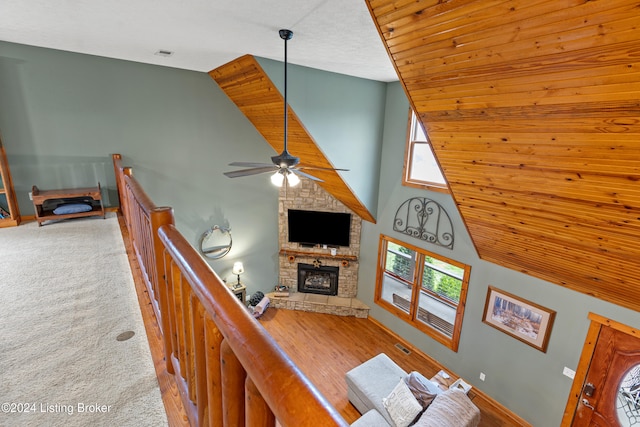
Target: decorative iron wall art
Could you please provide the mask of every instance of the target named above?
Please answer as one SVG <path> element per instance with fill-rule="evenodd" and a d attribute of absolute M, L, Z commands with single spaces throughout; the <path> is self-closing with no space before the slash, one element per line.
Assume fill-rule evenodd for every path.
<path fill-rule="evenodd" d="M 404 202 L 397 210 L 394 220 L 393 230 L 419 239 L 451 249 L 453 249 L 454 237 L 453 227 L 449 216 L 442 206 L 433 200 L 420 197 L 414 197 Z"/>

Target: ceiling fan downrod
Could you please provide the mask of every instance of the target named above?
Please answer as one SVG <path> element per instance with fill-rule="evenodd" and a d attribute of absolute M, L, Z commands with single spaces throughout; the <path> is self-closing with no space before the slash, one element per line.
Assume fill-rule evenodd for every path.
<path fill-rule="evenodd" d="M 285 180 L 291 186 L 297 185 L 300 181 L 300 177 L 304 177 L 317 182 L 322 182 L 323 180 L 305 172 L 301 169 L 329 170 L 334 171 L 346 171 L 346 169 L 340 169 L 320 167 L 297 167 L 301 158 L 291 155 L 288 151 L 288 62 L 287 41 L 293 37 L 293 31 L 282 28 L 279 32 L 280 38 L 284 40 L 284 109 L 283 150 L 280 154 L 271 157 L 272 164 L 247 162 L 232 162 L 229 166 L 235 166 L 246 167 L 247 169 L 225 172 L 224 175 L 231 178 L 267 173 L 272 173 L 271 180 L 274 185 L 281 187 Z"/>
<path fill-rule="evenodd" d="M 287 76 L 287 42 L 293 38 L 293 31 L 285 29 L 279 30 L 280 37 L 284 42 L 284 149 L 280 155 L 283 161 L 286 157 L 293 158 L 287 150 L 287 134 L 289 118 L 288 119 L 289 105 L 287 101 L 287 89 L 288 83 Z M 286 164 L 290 167 L 298 163 L 297 161 L 293 165 Z"/>

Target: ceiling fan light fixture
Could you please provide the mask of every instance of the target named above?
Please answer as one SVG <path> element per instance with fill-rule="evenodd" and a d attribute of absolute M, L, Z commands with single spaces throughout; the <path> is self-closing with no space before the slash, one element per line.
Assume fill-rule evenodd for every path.
<path fill-rule="evenodd" d="M 294 173 L 290 171 L 289 170 L 286 176 L 288 185 L 291 187 L 297 186 L 300 182 L 300 180 L 298 176 Z"/>
<path fill-rule="evenodd" d="M 287 184 L 291 187 L 297 186 L 300 182 L 300 178 L 294 173 L 290 170 L 286 169 L 280 169 L 271 176 L 271 180 L 272 184 L 278 187 L 282 187 L 284 183 L 286 177 Z"/>
<path fill-rule="evenodd" d="M 348 169 L 342 169 L 318 167 L 309 167 L 299 166 L 300 158 L 292 155 L 288 151 L 288 113 L 287 90 L 287 41 L 293 37 L 293 33 L 291 30 L 283 29 L 279 31 L 280 38 L 284 40 L 284 101 L 283 99 L 284 115 L 283 133 L 284 139 L 283 150 L 280 154 L 271 157 L 272 164 L 263 163 L 241 162 L 236 162 L 230 163 L 230 166 L 249 167 L 240 171 L 225 172 L 224 175 L 232 178 L 273 172 L 275 166 L 275 173 L 271 175 L 271 180 L 272 184 L 278 187 L 282 187 L 286 178 L 286 184 L 292 187 L 300 184 L 300 176 L 318 182 L 322 182 L 323 180 L 301 170 L 310 169 L 340 171 L 345 171 Z"/>
<path fill-rule="evenodd" d="M 271 177 L 271 181 L 274 186 L 281 187 L 283 184 L 284 180 L 284 176 L 279 169 L 278 171 L 274 173 Z"/>

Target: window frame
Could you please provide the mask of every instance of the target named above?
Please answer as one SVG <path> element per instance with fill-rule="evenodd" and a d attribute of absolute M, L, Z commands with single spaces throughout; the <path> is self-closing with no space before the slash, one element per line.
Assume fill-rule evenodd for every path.
<path fill-rule="evenodd" d="M 376 280 L 374 302 L 397 317 L 416 328 L 451 350 L 457 353 L 465 308 L 471 266 L 407 243 L 384 234 L 380 234 L 378 253 L 378 264 L 376 268 Z M 461 280 L 460 296 L 456 308 L 455 319 L 451 336 L 447 335 L 429 324 L 418 319 L 419 300 L 421 295 L 421 291 L 427 291 L 430 296 L 434 296 L 450 304 L 446 299 L 434 292 L 423 288 L 422 284 L 425 261 L 425 257 L 437 259 L 462 269 L 463 273 Z M 410 282 L 404 278 L 399 278 L 402 282 L 411 283 L 411 299 L 408 313 L 389 301 L 382 298 L 383 284 L 385 273 L 390 274 L 394 277 L 399 277 L 386 269 L 388 246 L 389 242 L 400 245 L 415 252 L 413 281 Z"/>
<path fill-rule="evenodd" d="M 414 111 L 410 108 L 408 113 L 407 134 L 403 167 L 402 185 L 422 189 L 445 193 L 450 193 L 449 186 L 436 158 L 434 152 L 433 147 L 424 128 L 422 129 L 427 139 L 426 141 L 418 141 L 414 140 L 415 133 L 414 126 L 423 126 Z M 436 163 L 445 182 L 444 184 L 438 182 L 424 181 L 411 177 L 414 154 L 414 149 L 416 144 L 426 144 L 431 152 Z"/>

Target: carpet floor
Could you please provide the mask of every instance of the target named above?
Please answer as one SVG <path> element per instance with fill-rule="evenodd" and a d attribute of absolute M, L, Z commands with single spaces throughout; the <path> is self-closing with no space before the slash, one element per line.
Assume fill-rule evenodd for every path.
<path fill-rule="evenodd" d="M 158 385 L 128 261 L 116 216 L 112 212 L 105 218 L 88 218 L 50 222 L 40 227 L 33 221 L 17 227 L 0 229 L 0 426 L 167 426 L 167 420 Z"/>

